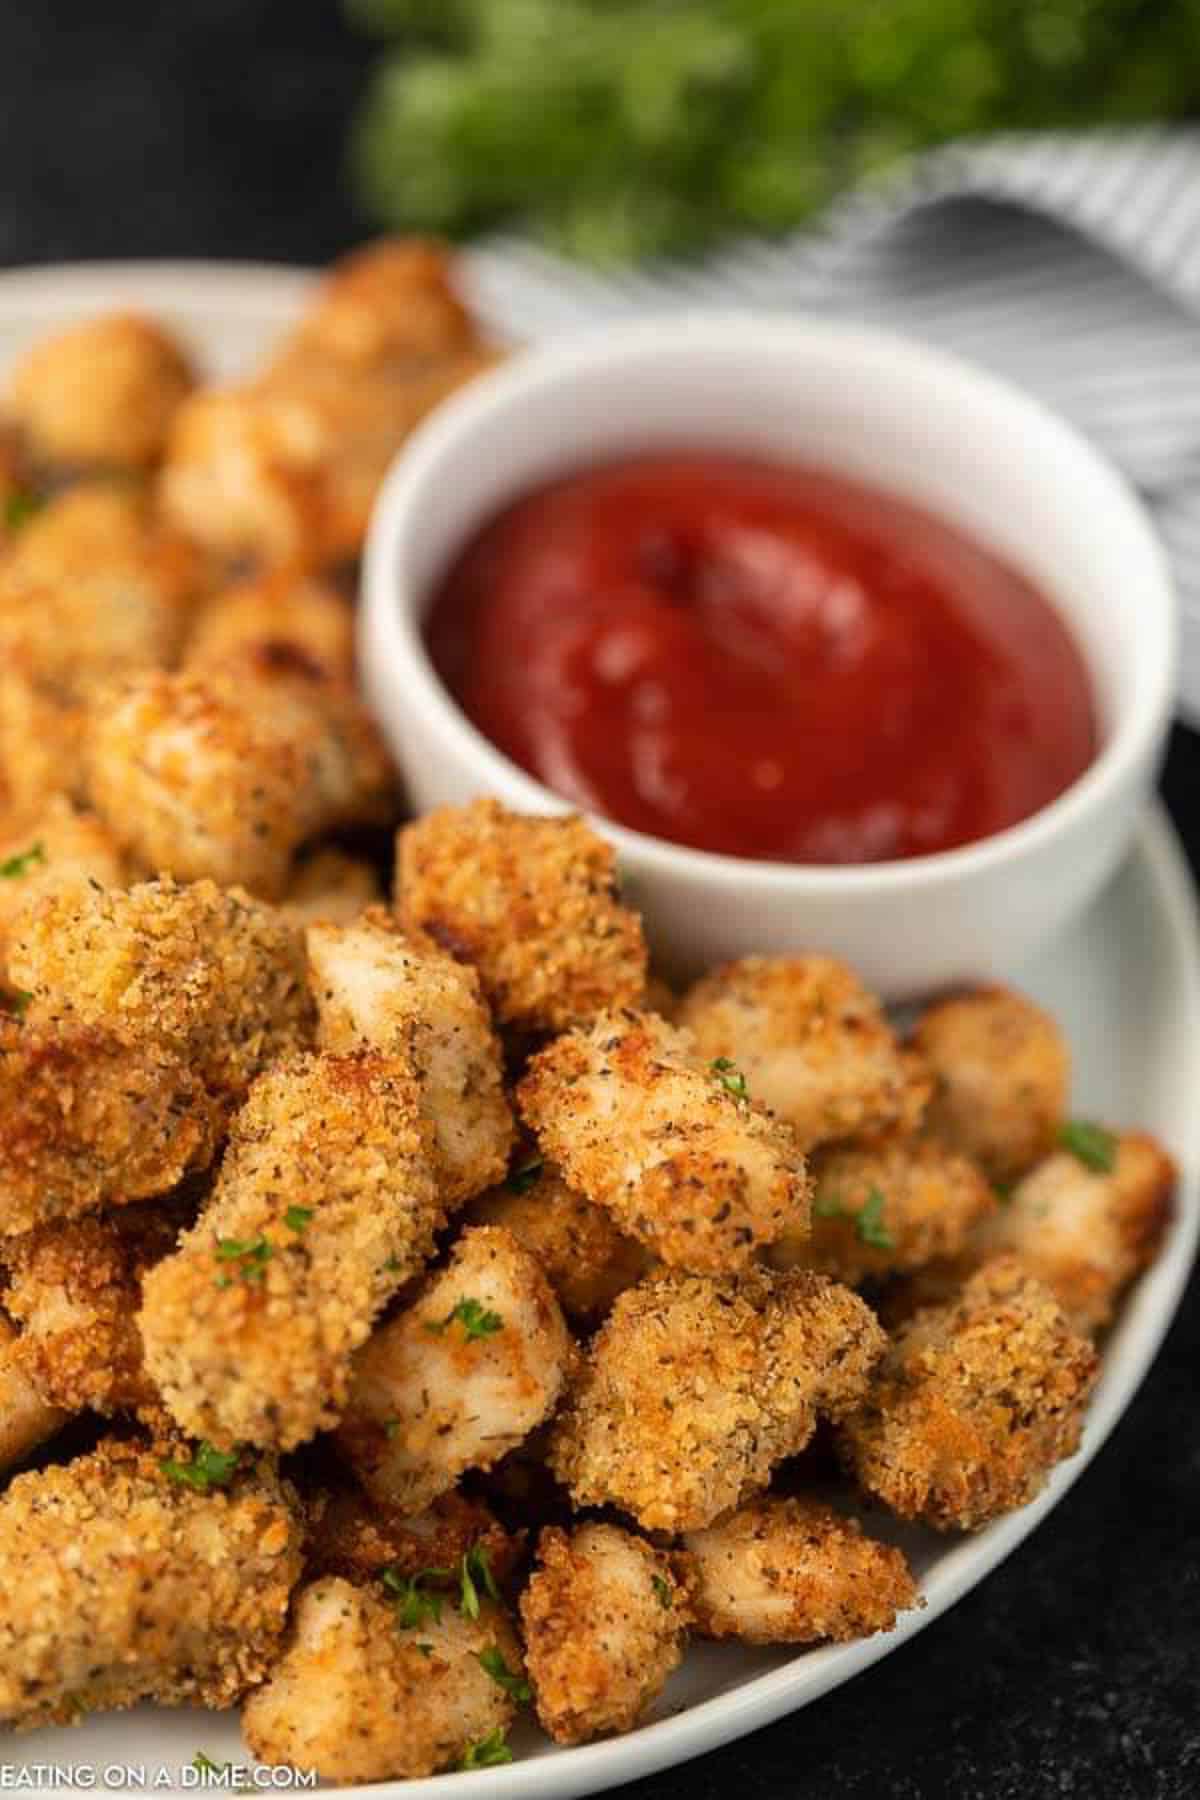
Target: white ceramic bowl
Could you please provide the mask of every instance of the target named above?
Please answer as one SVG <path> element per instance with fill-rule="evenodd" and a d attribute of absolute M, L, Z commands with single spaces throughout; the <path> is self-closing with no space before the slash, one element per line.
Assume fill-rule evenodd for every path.
<path fill-rule="evenodd" d="M 1123 856 L 1155 776 L 1170 715 L 1176 651 L 1175 605 L 1164 560 L 1143 509 L 1122 480 L 1071 428 L 1018 391 L 958 360 L 885 333 L 818 322 L 701 314 L 607 328 L 562 347 L 524 352 L 450 401 L 411 439 L 383 487 L 368 540 L 360 648 L 366 688 L 420 810 L 487 792 L 524 811 L 561 811 L 564 802 L 497 751 L 466 719 L 435 675 L 423 645 L 420 622 L 440 573 L 473 532 L 513 498 L 565 472 L 629 453 L 699 446 L 825 464 L 923 505 L 1017 565 L 1054 601 L 1084 651 L 1095 688 L 1104 743 L 1095 763 L 1065 795 L 1026 822 L 976 845 L 924 858 L 847 868 L 788 865 L 703 854 L 596 819 L 618 849 L 624 879 L 666 964 L 680 973 L 741 954 L 818 948 L 848 958 L 877 989 L 895 999 L 1013 966 L 1078 914 Z"/>

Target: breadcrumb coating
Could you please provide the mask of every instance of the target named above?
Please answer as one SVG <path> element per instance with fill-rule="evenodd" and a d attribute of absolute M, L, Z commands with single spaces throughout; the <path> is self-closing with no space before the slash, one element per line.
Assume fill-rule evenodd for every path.
<path fill-rule="evenodd" d="M 571 1343 L 558 1303 L 536 1260 L 506 1230 L 478 1226 L 461 1234 L 447 1268 L 433 1276 L 415 1301 L 381 1327 L 356 1359 L 352 1391 L 338 1435 L 338 1444 L 371 1497 L 406 1515 L 422 1510 L 469 1469 L 488 1469 L 552 1413 L 568 1377 Z"/>
<path fill-rule="evenodd" d="M 922 1069 L 898 1044 L 878 1001 L 845 964 L 822 956 L 775 958 L 751 956 L 711 971 L 688 990 L 676 1008 L 676 1022 L 692 1031 L 702 1059 L 730 1058 L 744 1074 L 750 1095 L 791 1125 L 804 1149 L 831 1140 L 868 1136 L 895 1126 L 915 1126 L 928 1096 Z"/>
<path fill-rule="evenodd" d="M 451 258 L 436 245 L 399 241 L 370 247 L 336 264 L 296 331 L 261 374 L 234 388 L 202 390 L 174 418 L 160 491 L 163 509 L 178 527 L 223 556 L 324 565 L 358 555 L 379 482 L 404 439 L 439 401 L 493 361 L 453 291 Z"/>
<path fill-rule="evenodd" d="M 562 1035 L 534 1058 L 517 1092 L 520 1109 L 544 1154 L 560 1165 L 570 1185 L 610 1211 L 619 1226 L 670 1265 L 701 1272 L 727 1272 L 748 1266 L 758 1249 L 789 1232 L 801 1237 L 808 1227 L 808 1189 L 804 1160 L 789 1129 L 741 1096 L 739 1074 L 704 1065 L 689 1036 L 651 1014 L 602 1014 L 589 1028 Z"/>
<path fill-rule="evenodd" d="M 559 1744 L 580 1744 L 605 1733 L 630 1731 L 661 1691 L 683 1658 L 689 1614 L 686 1592 L 676 1579 L 669 1557 L 632 1533 L 611 1524 L 588 1523 L 569 1533 L 551 1527 L 540 1534 L 537 1566 L 521 1596 L 520 1609 L 527 1663 L 540 1724 Z"/>
<path fill-rule="evenodd" d="M 421 1086 L 422 1104 L 433 1131 L 436 1171 L 443 1203 L 452 1209 L 497 1180 L 504 1173 L 515 1130 L 504 1088 L 502 1050 L 480 992 L 477 974 L 427 941 L 405 938 L 386 912 L 378 908 L 350 925 L 317 924 L 306 932 L 310 979 L 318 1013 L 318 1042 L 334 1052 L 365 1045 L 387 1053 L 398 1043 L 409 1046 Z"/>
<path fill-rule="evenodd" d="M 98 818 L 75 808 L 65 795 L 54 795 L 32 816 L 0 829 L 0 981 L 5 975 L 8 942 L 17 921 L 25 910 L 46 896 L 96 885 L 105 888 L 122 886 L 126 878 L 125 865 L 113 837 Z"/>
<path fill-rule="evenodd" d="M 31 458 L 41 465 L 72 470 L 91 467 L 140 469 L 160 458 L 174 413 L 196 383 L 191 361 L 180 343 L 158 322 L 135 312 L 114 312 L 88 320 L 39 340 L 18 360 L 10 379 L 6 411 Z"/>
<path fill-rule="evenodd" d="M 913 1032 L 913 1043 L 930 1068 L 935 1084 L 927 1115 L 929 1125 L 939 1136 L 977 1161 L 994 1181 L 1007 1184 L 1017 1179 L 1052 1149 L 1067 1106 L 1070 1081 L 1070 1052 L 1057 1021 L 1023 995 L 1000 987 L 987 987 L 940 1002 L 923 1012 Z"/>
<path fill-rule="evenodd" d="M 301 929 L 317 924 L 349 925 L 367 909 L 382 901 L 383 894 L 379 879 L 372 865 L 339 849 L 330 847 L 317 850 L 294 867 L 279 906 L 280 913 L 289 923 Z"/>
<path fill-rule="evenodd" d="M 578 1506 L 613 1504 L 648 1530 L 697 1530 L 767 1486 L 774 1465 L 804 1448 L 821 1413 L 836 1419 L 861 1402 L 886 1340 L 869 1308 L 851 1291 L 805 1270 L 774 1276 L 761 1272 L 715 1280 L 663 1271 L 621 1295 L 590 1345 L 551 1437 L 550 1463 Z"/>
<path fill-rule="evenodd" d="M 584 1326 L 594 1325 L 607 1313 L 618 1294 L 638 1281 L 651 1265 L 651 1258 L 639 1243 L 619 1230 L 610 1213 L 569 1186 L 556 1166 L 528 1154 L 516 1158 L 511 1180 L 493 1188 L 470 1203 L 466 1216 L 471 1223 L 504 1227 L 537 1258 L 568 1318 Z"/>
<path fill-rule="evenodd" d="M 67 1421 L 68 1413 L 46 1403 L 30 1381 L 17 1354 L 18 1334 L 6 1318 L 0 1315 L 0 1472 L 5 1472 L 55 1435 Z"/>
<path fill-rule="evenodd" d="M 426 1776 L 461 1765 L 471 1746 L 508 1729 L 517 1711 L 513 1698 L 480 1660 L 493 1658 L 519 1684 L 522 1669 L 521 1652 L 509 1620 L 500 1608 L 485 1600 L 475 1620 L 448 1604 L 413 1628 L 402 1630 L 388 1592 L 327 1575 L 298 1592 L 285 1647 L 268 1680 L 249 1697 L 242 1712 L 243 1735 L 252 1754 L 262 1763 L 317 1771 L 322 1780 L 347 1784 Z"/>
<path fill-rule="evenodd" d="M 226 1446 L 238 1442 L 289 1450 L 337 1421 L 349 1387 L 351 1360 L 386 1302 L 429 1256 L 442 1218 L 430 1162 L 430 1143 L 410 1059 L 357 1052 L 343 1056 L 306 1054 L 279 1062 L 257 1080 L 234 1124 L 211 1201 L 177 1250 L 145 1275 L 140 1320 L 146 1366 L 174 1419 L 189 1434 Z"/>
<path fill-rule="evenodd" d="M 895 1131 L 875 1140 L 851 1145 L 830 1145 L 813 1153 L 809 1166 L 813 1184 L 811 1235 L 795 1239 L 789 1234 L 767 1252 L 774 1267 L 808 1266 L 855 1287 L 865 1280 L 916 1269 L 937 1258 L 958 1254 L 972 1232 L 998 1205 L 992 1187 L 974 1164 L 929 1136 L 913 1137 Z"/>
<path fill-rule="evenodd" d="M 858 1522 L 813 1499 L 767 1497 L 754 1501 L 706 1529 L 688 1534 L 674 1562 L 685 1584 L 699 1634 L 709 1638 L 734 1638 L 754 1644 L 841 1642 L 893 1629 L 898 1613 L 919 1604 L 918 1589 L 902 1551 L 865 1536 Z"/>
<path fill-rule="evenodd" d="M 1010 1256 L 986 1264 L 968 1281 L 955 1302 L 921 1311 L 894 1338 L 865 1403 L 841 1425 L 840 1443 L 847 1466 L 863 1487 L 903 1518 L 919 1520 L 939 1530 L 973 1530 L 1033 1499 L 1053 1467 L 1078 1449 L 1086 1405 L 1099 1369 L 1093 1346 L 1075 1332 L 1051 1292 Z"/>
<path fill-rule="evenodd" d="M 1177 1172 L 1171 1159 L 1150 1135 L 1136 1132 L 1116 1136 L 1114 1165 L 1110 1172 L 1093 1172 L 1068 1151 L 1058 1152 L 1036 1167 L 1014 1189 L 1009 1200 L 972 1237 L 969 1249 L 976 1262 L 1007 1251 L 1018 1255 L 1022 1264 L 1052 1291 L 1077 1331 L 1095 1334 L 1111 1322 L 1119 1297 L 1136 1275 L 1155 1258 L 1168 1224 Z"/>
<path fill-rule="evenodd" d="M 171 1250 L 194 1208 L 183 1198 L 125 1206 L 109 1214 L 42 1226 L 23 1236 L 6 1240 L 0 1249 L 8 1273 L 5 1307 L 22 1328 L 13 1357 L 45 1402 L 71 1412 L 91 1409 L 105 1415 L 130 1410 L 161 1428 L 166 1422 L 157 1391 L 145 1370 L 138 1318 L 143 1274 Z"/>
<path fill-rule="evenodd" d="M 341 592 L 330 583 L 296 576 L 287 569 L 269 571 L 216 593 L 205 607 L 186 644 L 182 667 L 193 672 L 239 665 L 249 656 L 278 661 L 303 658 L 328 678 L 348 682 L 353 678 L 355 666 L 353 609 Z"/>
<path fill-rule="evenodd" d="M 378 733 L 350 685 L 328 678 L 304 657 L 264 655 L 196 673 L 149 671 L 121 682 L 95 707 L 85 747 L 88 793 L 124 849 L 146 868 L 193 880 L 208 877 L 226 886 L 236 882 L 271 900 L 285 893 L 293 855 L 306 840 L 338 827 L 380 820 L 391 814 L 395 776 Z"/>
<path fill-rule="evenodd" d="M 357 1489 L 343 1488 L 319 1497 L 315 1516 L 310 1525 L 306 1571 L 309 1576 L 334 1574 L 353 1581 L 370 1581 L 388 1567 L 398 1580 L 407 1581 L 431 1569 L 457 1570 L 467 1552 L 481 1547 L 496 1583 L 510 1576 L 522 1548 L 520 1540 L 507 1533 L 483 1501 L 453 1490 L 437 1497 L 424 1512 L 407 1516 L 377 1505 Z"/>
<path fill-rule="evenodd" d="M 397 911 L 406 927 L 429 935 L 457 958 L 476 966 L 487 998 L 500 1023 L 531 1030 L 558 1030 L 589 1020 L 607 1008 L 633 1004 L 644 992 L 648 958 L 638 916 L 619 903 L 614 850 L 577 816 L 544 818 L 514 814 L 492 799 L 478 799 L 468 806 L 438 808 L 400 831 L 397 847 Z"/>
<path fill-rule="evenodd" d="M 289 1594 L 301 1568 L 301 1531 L 291 1495 L 265 1464 L 240 1476 L 228 1487 L 201 1492 L 164 1474 L 158 1457 L 135 1444 L 107 1441 L 89 1456 L 16 1477 L 0 1499 L 0 1589 L 6 1597 L 0 1617 L 0 1722 L 20 1728 L 75 1722 L 88 1711 L 129 1707 L 144 1699 L 225 1709 L 267 1672 L 285 1624 Z"/>

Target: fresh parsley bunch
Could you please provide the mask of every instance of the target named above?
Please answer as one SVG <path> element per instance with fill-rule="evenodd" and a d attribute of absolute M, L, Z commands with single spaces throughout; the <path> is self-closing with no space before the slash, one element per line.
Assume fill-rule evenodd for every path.
<path fill-rule="evenodd" d="M 1130 122 L 1189 114 L 1200 106 L 1200 0 L 343 0 L 351 20 L 388 43 L 356 124 L 351 156 L 360 200 L 373 218 L 390 227 L 464 233 L 510 223 L 597 263 L 693 249 L 724 233 L 779 230 L 805 220 L 843 188 L 919 150 L 961 135 L 1000 129 Z"/>

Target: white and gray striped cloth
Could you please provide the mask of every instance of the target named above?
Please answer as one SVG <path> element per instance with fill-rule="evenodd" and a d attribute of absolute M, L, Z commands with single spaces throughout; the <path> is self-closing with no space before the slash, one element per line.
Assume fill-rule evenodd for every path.
<path fill-rule="evenodd" d="M 701 264 L 658 266 L 613 276 L 590 272 L 510 239 L 494 240 L 471 253 L 475 301 L 496 329 L 529 338 L 678 304 L 829 313 L 894 326 L 964 354 L 1031 390 L 1072 420 L 1118 464 L 1149 501 L 1173 560 L 1185 621 L 1180 706 L 1193 723 L 1200 724 L 1200 130 L 1164 128 L 1101 133 L 1016 135 L 951 146 L 924 158 L 903 175 L 839 207 L 822 230 L 775 243 L 737 242 Z"/>

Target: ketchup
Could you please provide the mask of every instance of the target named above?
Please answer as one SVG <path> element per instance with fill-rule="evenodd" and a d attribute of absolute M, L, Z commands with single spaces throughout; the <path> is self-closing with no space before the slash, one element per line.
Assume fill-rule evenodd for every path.
<path fill-rule="evenodd" d="M 573 803 L 661 839 L 735 856 L 807 863 L 860 863 L 939 852 L 995 834 L 1043 808 L 1082 775 L 1098 749 L 1092 694 L 1082 656 L 1051 605 L 1023 576 L 945 523 L 896 497 L 814 468 L 698 453 L 639 459 L 580 472 L 519 500 L 486 526 L 457 559 L 436 593 L 425 631 L 436 669 L 467 715 L 508 757 Z"/>

